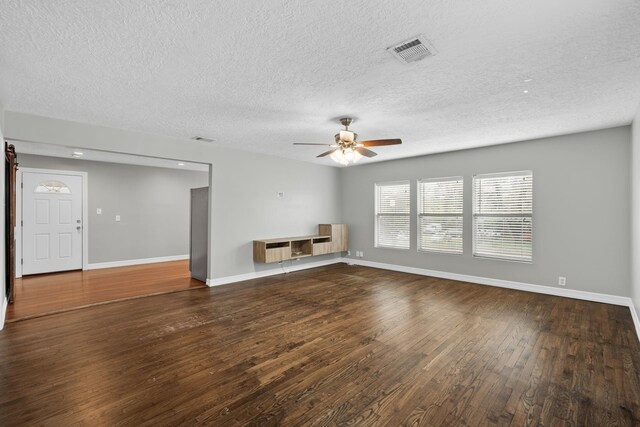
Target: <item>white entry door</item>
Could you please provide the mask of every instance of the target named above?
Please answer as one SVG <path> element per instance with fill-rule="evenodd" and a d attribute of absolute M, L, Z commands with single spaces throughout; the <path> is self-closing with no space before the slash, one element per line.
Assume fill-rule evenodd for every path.
<path fill-rule="evenodd" d="M 22 175 L 22 211 L 23 227 L 22 232 L 23 250 L 23 274 L 34 274 L 59 271 L 82 269 L 82 252 L 83 236 L 82 211 L 83 183 L 82 176 L 24 171 Z"/>

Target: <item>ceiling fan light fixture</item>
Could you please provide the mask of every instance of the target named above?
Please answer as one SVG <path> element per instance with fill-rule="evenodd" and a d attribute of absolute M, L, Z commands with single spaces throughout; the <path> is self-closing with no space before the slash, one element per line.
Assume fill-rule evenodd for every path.
<path fill-rule="evenodd" d="M 347 166 L 349 164 L 346 160 L 342 151 L 343 150 L 337 149 L 339 150 L 334 151 L 330 156 L 331 159 L 337 163 Z"/>
<path fill-rule="evenodd" d="M 345 128 L 334 135 L 335 144 L 309 143 L 294 143 L 294 145 L 313 145 L 328 146 L 333 148 L 315 157 L 320 158 L 328 156 L 337 163 L 347 166 L 357 162 L 363 157 L 373 158 L 378 154 L 364 147 L 374 147 L 392 145 L 397 145 L 403 142 L 399 139 L 386 139 L 358 141 L 358 134 L 348 129 L 354 119 L 348 117 L 340 118 L 340 122 Z"/>
<path fill-rule="evenodd" d="M 363 157 L 360 153 L 353 149 L 354 148 L 348 147 L 350 148 L 342 148 L 335 151 L 330 155 L 331 159 L 340 164 L 347 166 L 355 163 L 359 161 Z"/>

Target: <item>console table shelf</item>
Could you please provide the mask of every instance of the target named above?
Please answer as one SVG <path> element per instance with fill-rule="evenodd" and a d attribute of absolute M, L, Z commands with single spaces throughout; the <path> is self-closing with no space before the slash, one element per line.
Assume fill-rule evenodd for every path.
<path fill-rule="evenodd" d="M 319 224 L 319 235 L 290 237 L 282 238 L 258 240 L 253 240 L 253 257 L 255 262 L 266 263 L 270 263 L 299 258 L 341 252 L 347 250 L 348 230 L 346 224 Z"/>

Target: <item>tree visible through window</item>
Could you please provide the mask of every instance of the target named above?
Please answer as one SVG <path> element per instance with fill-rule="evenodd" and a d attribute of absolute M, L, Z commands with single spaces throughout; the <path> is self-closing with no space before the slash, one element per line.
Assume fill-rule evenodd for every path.
<path fill-rule="evenodd" d="M 401 182 L 379 183 L 375 185 L 376 197 L 376 206 L 375 210 L 376 214 L 375 247 L 379 247 L 399 249 L 410 249 L 410 185 L 408 181 Z"/>
<path fill-rule="evenodd" d="M 505 173 L 477 175 L 473 177 L 473 256 L 532 262 L 532 203 L 533 179 L 531 171 Z"/>

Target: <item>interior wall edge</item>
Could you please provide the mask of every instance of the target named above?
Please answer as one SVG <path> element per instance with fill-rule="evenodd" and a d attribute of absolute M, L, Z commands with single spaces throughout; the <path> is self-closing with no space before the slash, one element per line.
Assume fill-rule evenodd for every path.
<path fill-rule="evenodd" d="M 4 329 L 6 312 L 7 312 L 8 301 L 5 296 L 4 298 L 4 292 L 3 295 L 3 300 L 1 308 L 0 317 L 0 330 Z"/>
<path fill-rule="evenodd" d="M 630 190 L 631 210 L 630 220 L 631 242 L 630 258 L 631 274 L 631 297 L 636 308 L 635 315 L 636 322 L 638 322 L 638 311 L 640 308 L 640 263 L 638 262 L 640 255 L 640 104 L 631 126 L 631 145 L 630 168 L 630 182 L 631 186 Z"/>
<path fill-rule="evenodd" d="M 5 161 L 2 161 L 0 167 L 0 196 L 2 199 L 2 204 L 3 208 L 0 214 L 0 235 L 2 235 L 2 245 L 0 245 L 0 276 L 2 279 L 0 280 L 2 292 L 2 301 L 0 304 L 0 330 L 4 327 L 4 323 L 6 314 L 8 302 L 5 291 L 6 287 L 5 267 L 5 246 L 4 242 L 6 242 L 5 217 L 5 199 L 4 195 L 5 191 Z M 4 144 L 5 124 L 5 109 L 0 101 L 0 139 Z"/>

